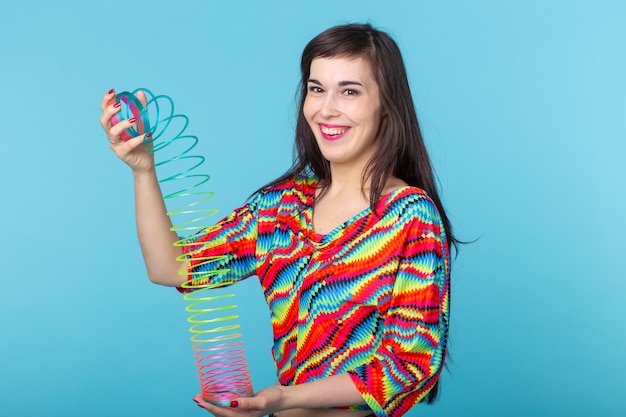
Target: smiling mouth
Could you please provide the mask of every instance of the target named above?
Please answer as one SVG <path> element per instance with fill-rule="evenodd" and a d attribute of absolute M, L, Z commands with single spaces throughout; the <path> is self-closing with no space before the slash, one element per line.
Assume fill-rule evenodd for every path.
<path fill-rule="evenodd" d="M 323 137 L 328 140 L 334 140 L 338 139 L 342 137 L 349 131 L 349 127 L 332 126 L 320 124 L 320 131 Z"/>

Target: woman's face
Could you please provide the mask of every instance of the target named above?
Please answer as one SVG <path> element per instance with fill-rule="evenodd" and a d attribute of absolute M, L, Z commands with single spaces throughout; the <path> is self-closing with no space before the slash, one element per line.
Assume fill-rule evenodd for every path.
<path fill-rule="evenodd" d="M 340 166 L 351 169 L 360 169 L 359 175 L 379 145 L 378 137 L 381 125 L 382 115 L 378 84 L 375 80 L 368 62 L 360 57 L 333 57 L 329 58 L 316 58 L 311 62 L 310 77 L 307 83 L 307 93 L 302 111 L 313 132 L 322 154 L 335 168 Z"/>

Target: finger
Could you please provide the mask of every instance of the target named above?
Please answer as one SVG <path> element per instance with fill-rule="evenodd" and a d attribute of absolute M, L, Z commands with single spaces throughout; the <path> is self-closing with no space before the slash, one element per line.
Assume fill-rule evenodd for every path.
<path fill-rule="evenodd" d="M 147 97 L 144 91 L 142 90 L 140 90 L 136 92 L 135 95 L 140 102 L 144 105 L 147 103 Z"/>
<path fill-rule="evenodd" d="M 236 399 L 231 403 L 231 407 L 236 408 L 250 410 L 257 410 L 265 407 L 264 406 L 259 398 L 253 397 L 241 397 Z"/>
<path fill-rule="evenodd" d="M 147 134 L 143 134 L 132 138 L 128 140 L 125 140 L 118 136 L 115 136 L 109 139 L 111 146 L 123 146 L 124 148 L 122 152 L 125 154 L 129 154 L 133 152 L 137 148 L 145 143 L 150 138 L 151 134 L 149 133 Z"/>
<path fill-rule="evenodd" d="M 204 408 L 209 407 L 215 407 L 220 408 L 206 401 L 203 397 L 201 393 L 199 393 L 195 395 L 193 399 L 196 403 Z"/>
<path fill-rule="evenodd" d="M 145 141 L 149 140 L 151 137 L 151 133 L 147 133 L 149 134 L 143 134 L 130 139 L 126 142 L 131 150 L 145 143 Z"/>
<path fill-rule="evenodd" d="M 122 132 L 136 124 L 137 120 L 136 118 L 129 119 L 123 120 L 116 124 L 111 127 L 108 132 L 109 134 L 109 139 L 119 138 L 121 136 Z"/>
<path fill-rule="evenodd" d="M 260 411 L 267 411 L 268 404 L 266 399 L 260 396 L 258 397 L 240 397 L 235 399 L 231 402 L 230 407 L 236 410 L 243 411 L 253 412 Z"/>
<path fill-rule="evenodd" d="M 101 125 L 104 130 L 108 132 L 111 128 L 112 124 L 111 119 L 113 115 L 121 110 L 121 103 L 109 104 L 104 110 L 103 110 L 99 120 Z"/>
<path fill-rule="evenodd" d="M 211 413 L 216 416 L 231 417 L 239 417 L 251 415 L 245 410 L 240 410 L 226 406 L 217 406 L 211 403 L 206 401 L 202 398 L 201 394 L 197 394 L 193 399 L 196 404 L 200 407 L 205 409 Z"/>
<path fill-rule="evenodd" d="M 113 103 L 112 102 L 115 96 L 115 91 L 116 90 L 112 89 L 105 93 L 102 99 L 101 106 L 101 110 L 104 111 L 106 107 Z"/>
<path fill-rule="evenodd" d="M 201 395 L 197 395 L 194 399 L 194 400 L 199 407 L 203 408 L 212 413 L 215 415 L 219 415 L 220 407 L 218 407 L 204 400 Z"/>

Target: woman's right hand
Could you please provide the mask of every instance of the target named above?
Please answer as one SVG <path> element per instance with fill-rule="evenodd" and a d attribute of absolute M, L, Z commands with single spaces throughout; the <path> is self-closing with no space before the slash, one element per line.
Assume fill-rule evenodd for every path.
<path fill-rule="evenodd" d="M 110 118 L 116 113 L 120 111 L 121 106 L 114 105 L 115 92 L 113 89 L 104 95 L 101 104 L 102 113 L 100 117 L 100 123 L 106 133 L 111 148 L 116 155 L 124 162 L 131 167 L 134 173 L 141 173 L 154 170 L 154 155 L 150 150 L 153 145 L 144 143 L 145 134 L 133 138 L 127 141 L 123 140 L 120 136 L 122 132 L 135 124 L 137 120 L 127 119 L 113 125 Z M 138 91 L 135 95 L 139 101 L 144 104 L 148 101 L 143 91 Z"/>
<path fill-rule="evenodd" d="M 155 170 L 154 153 L 150 151 L 152 145 L 144 143 L 144 134 L 125 141 L 119 135 L 135 123 L 130 120 L 123 120 L 112 126 L 111 117 L 122 108 L 114 106 L 115 91 L 111 90 L 102 98 L 100 122 L 107 135 L 111 148 L 120 159 L 133 169 L 134 179 L 136 219 L 138 236 L 149 278 L 155 283 L 171 286 L 180 286 L 186 279 L 187 268 L 185 264 L 176 260 L 183 254 L 182 248 L 174 244 L 179 240 L 177 233 L 172 230 L 172 224 L 168 215 Z M 143 105 L 147 102 L 145 94 L 140 91 L 135 95 Z"/>

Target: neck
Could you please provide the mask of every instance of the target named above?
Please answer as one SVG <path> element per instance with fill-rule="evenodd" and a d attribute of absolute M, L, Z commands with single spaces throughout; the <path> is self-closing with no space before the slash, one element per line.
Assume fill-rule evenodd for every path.
<path fill-rule="evenodd" d="M 331 164 L 331 179 L 330 184 L 321 183 L 319 191 L 323 190 L 322 195 L 333 194 L 335 195 L 340 194 L 346 196 L 353 196 L 353 198 L 362 197 L 369 201 L 371 188 L 371 178 L 368 178 L 363 185 L 362 183 L 363 169 L 355 169 L 348 167 L 335 165 Z M 391 175 L 386 181 L 382 194 L 390 192 L 400 187 L 409 185 L 403 180 Z"/>
<path fill-rule="evenodd" d="M 362 183 L 363 171 L 363 167 L 358 167 L 338 166 L 331 163 L 330 169 L 331 173 L 331 180 L 329 188 L 340 191 L 359 191 L 367 189 L 369 190 L 370 184 L 369 178 L 364 185 Z"/>

